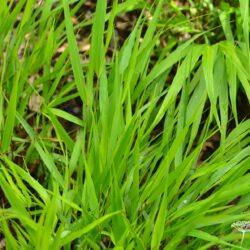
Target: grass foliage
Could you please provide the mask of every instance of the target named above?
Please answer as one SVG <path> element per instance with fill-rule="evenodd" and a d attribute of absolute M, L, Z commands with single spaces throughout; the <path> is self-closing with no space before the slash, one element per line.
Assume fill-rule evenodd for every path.
<path fill-rule="evenodd" d="M 250 220 L 249 206 L 250 176 L 249 172 L 250 160 L 250 119 L 240 119 L 237 105 L 239 96 L 250 101 L 249 0 L 241 0 L 237 15 L 237 36 L 233 35 L 228 12 L 221 13 L 221 24 L 225 34 L 225 40 L 214 44 L 195 42 L 210 31 L 201 31 L 186 41 L 170 49 L 159 49 L 159 41 L 169 30 L 168 21 L 164 26 L 159 25 L 164 1 L 160 0 L 149 8 L 154 19 L 148 20 L 142 12 L 126 42 L 120 47 L 115 42 L 111 58 L 106 57 L 110 44 L 115 38 L 114 18 L 122 13 L 145 6 L 141 1 L 113 1 L 113 8 L 107 8 L 106 1 L 98 0 L 95 12 L 91 19 L 73 23 L 71 17 L 77 13 L 85 1 L 42 1 L 40 5 L 34 0 L 1 1 L 0 16 L 0 133 L 1 143 L 0 166 L 0 184 L 2 195 L 2 203 L 0 213 L 0 232 L 4 238 L 7 249 L 131 249 L 204 250 L 218 245 L 223 249 L 248 249 L 250 238 L 246 233 L 243 247 L 238 247 L 242 234 L 233 232 L 229 225 L 238 220 Z M 91 27 L 90 50 L 84 54 L 80 53 L 77 41 L 77 31 Z M 81 119 L 61 107 L 75 98 L 80 98 L 83 104 Z M 215 136 L 219 138 L 217 148 L 213 148 L 213 153 L 201 160 L 203 150 Z M 62 125 L 64 121 L 77 128 L 77 133 L 72 133 Z M 57 53 L 63 45 L 64 51 Z M 36 103 L 38 107 L 30 107 Z"/>

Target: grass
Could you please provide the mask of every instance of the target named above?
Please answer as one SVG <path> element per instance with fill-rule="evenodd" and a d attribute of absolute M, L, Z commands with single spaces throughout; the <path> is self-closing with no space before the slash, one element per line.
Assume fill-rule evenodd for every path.
<path fill-rule="evenodd" d="M 186 41 L 179 43 L 176 38 L 174 47 L 160 49 L 159 43 L 173 25 L 162 25 L 162 15 L 165 1 L 159 0 L 153 5 L 144 7 L 154 16 L 150 22 L 145 14 L 143 1 L 113 1 L 113 7 L 108 9 L 105 1 L 97 1 L 95 13 L 89 20 L 80 18 L 75 25 L 71 16 L 78 16 L 85 1 L 42 1 L 39 5 L 35 0 L 25 1 L 2 1 L 0 12 L 0 93 L 0 135 L 1 139 L 0 170 L 0 189 L 1 193 L 0 226 L 1 242 L 9 249 L 164 249 L 168 250 L 209 249 L 216 246 L 220 249 L 248 249 L 250 244 L 249 235 L 245 235 L 244 244 L 240 247 L 241 234 L 232 232 L 230 225 L 236 221 L 246 221 L 250 219 L 249 207 L 250 125 L 249 118 L 241 119 L 238 99 L 240 95 L 249 104 L 250 97 L 249 36 L 249 0 L 239 1 L 240 7 L 236 10 L 236 36 L 232 36 L 231 24 L 226 12 L 221 13 L 221 26 L 225 34 L 225 40 L 212 44 L 195 42 L 210 32 L 201 30 Z M 121 46 L 116 40 L 114 19 L 119 15 L 134 9 L 141 9 L 141 13 L 126 41 Z M 86 41 L 90 43 L 90 50 L 81 54 L 77 36 L 83 28 L 91 30 Z M 82 103 L 81 115 L 64 109 L 63 105 L 70 106 L 77 97 Z M 213 151 L 210 155 L 204 156 L 204 151 L 212 143 Z M 106 56 L 112 48 L 111 56 Z"/>

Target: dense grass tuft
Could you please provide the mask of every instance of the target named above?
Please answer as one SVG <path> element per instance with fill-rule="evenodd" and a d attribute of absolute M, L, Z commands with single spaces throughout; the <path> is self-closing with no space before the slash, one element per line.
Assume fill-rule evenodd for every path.
<path fill-rule="evenodd" d="M 134 249 L 138 250 L 155 249 L 177 250 L 234 249 L 249 249 L 250 241 L 247 232 L 240 248 L 241 234 L 233 231 L 230 226 L 233 222 L 250 220 L 249 206 L 250 126 L 249 114 L 242 107 L 250 104 L 249 0 L 239 0 L 240 7 L 223 4 L 221 10 L 218 6 L 208 5 L 217 16 L 216 27 L 191 29 L 200 19 L 193 18 L 187 26 L 187 20 L 175 22 L 168 15 L 184 16 L 174 3 L 168 5 L 162 0 L 149 4 L 143 1 L 122 1 L 114 0 L 112 5 L 106 1 L 98 0 L 95 6 L 95 12 L 88 16 L 85 11 L 87 1 L 24 1 L 1 1 L 0 16 L 0 145 L 0 192 L 1 196 L 0 223 L 0 245 L 9 249 Z M 123 15 L 136 16 L 130 25 L 131 31 L 126 39 L 117 36 L 116 20 Z M 175 28 L 180 28 L 178 35 L 167 35 Z M 220 41 L 215 41 L 214 34 L 219 30 Z M 172 7 L 169 13 L 165 7 Z"/>

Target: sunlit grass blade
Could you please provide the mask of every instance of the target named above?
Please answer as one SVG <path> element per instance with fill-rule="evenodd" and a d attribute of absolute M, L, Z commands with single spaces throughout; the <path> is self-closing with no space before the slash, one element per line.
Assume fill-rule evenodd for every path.
<path fill-rule="evenodd" d="M 79 92 L 80 98 L 81 96 L 82 101 L 89 105 L 90 103 L 89 96 L 88 98 L 85 83 L 84 76 L 81 64 L 81 60 L 79 55 L 79 51 L 77 46 L 76 39 L 74 33 L 73 24 L 72 24 L 70 12 L 69 5 L 68 1 L 64 0 L 63 0 L 63 4 L 65 17 L 65 21 L 66 27 L 67 37 L 69 45 L 69 51 L 71 62 L 72 68 L 74 75 L 76 83 L 77 88 Z"/>
<path fill-rule="evenodd" d="M 19 79 L 21 72 L 19 68 L 19 72 L 16 78 L 15 78 L 12 86 L 10 98 L 8 103 L 7 114 L 6 120 L 4 124 L 4 128 L 2 140 L 2 149 L 4 152 L 8 150 L 9 149 L 14 128 L 15 120 L 16 109 L 18 98 L 18 85 Z"/>
<path fill-rule="evenodd" d="M 91 45 L 91 50 L 90 55 L 91 61 L 93 64 L 94 69 L 97 76 L 100 76 L 102 70 L 105 62 L 104 39 L 104 27 L 105 21 L 106 7 L 107 3 L 106 1 L 98 0 L 97 3 L 94 18 L 92 30 Z"/>

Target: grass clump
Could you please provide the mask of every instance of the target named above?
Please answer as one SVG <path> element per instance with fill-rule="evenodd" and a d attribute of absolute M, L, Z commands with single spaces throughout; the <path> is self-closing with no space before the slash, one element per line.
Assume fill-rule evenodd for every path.
<path fill-rule="evenodd" d="M 0 173 L 1 208 L 0 226 L 1 242 L 9 249 L 188 249 L 211 249 L 215 246 L 232 247 L 236 249 L 245 249 L 237 246 L 238 235 L 231 232 L 229 225 L 238 220 L 249 219 L 249 143 L 250 121 L 244 111 L 239 111 L 239 96 L 248 106 L 250 97 L 249 38 L 249 28 L 248 1 L 240 1 L 239 16 L 243 26 L 237 28 L 240 40 L 230 34 L 230 22 L 222 24 L 226 39 L 214 44 L 195 42 L 209 32 L 202 30 L 186 41 L 161 50 L 159 45 L 169 27 L 162 27 L 162 13 L 165 6 L 162 0 L 156 1 L 149 9 L 143 1 L 114 1 L 110 9 L 106 1 L 97 1 L 94 14 L 87 20 L 81 17 L 85 1 L 5 1 L 0 11 L 1 40 L 0 91 L 0 134 L 1 140 Z M 115 20 L 119 15 L 143 7 L 127 39 L 121 42 L 116 36 Z M 84 29 L 90 33 L 80 42 L 79 35 Z M 145 13 L 146 9 L 153 16 L 149 20 Z M 246 236 L 245 245 L 249 244 Z"/>

